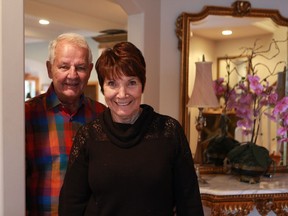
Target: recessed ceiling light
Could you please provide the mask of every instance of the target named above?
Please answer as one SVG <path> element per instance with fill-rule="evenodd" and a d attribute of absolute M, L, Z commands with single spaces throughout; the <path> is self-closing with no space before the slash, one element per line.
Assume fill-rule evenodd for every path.
<path fill-rule="evenodd" d="M 40 19 L 39 22 L 40 24 L 44 25 L 48 25 L 49 23 L 49 21 L 44 19 Z"/>
<path fill-rule="evenodd" d="M 232 31 L 230 30 L 224 30 L 223 32 L 222 30 L 222 35 L 226 35 L 224 36 L 228 35 L 231 35 L 232 33 Z"/>

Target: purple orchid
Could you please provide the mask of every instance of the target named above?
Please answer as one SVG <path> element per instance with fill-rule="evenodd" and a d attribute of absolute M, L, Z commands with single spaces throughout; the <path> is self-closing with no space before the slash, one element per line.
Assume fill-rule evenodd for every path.
<path fill-rule="evenodd" d="M 278 101 L 278 96 L 276 92 L 276 88 L 274 86 L 270 86 L 268 80 L 262 80 L 256 75 L 248 75 L 246 79 L 243 79 L 232 88 L 228 88 L 223 78 L 219 78 L 218 80 L 214 81 L 214 89 L 218 97 L 224 97 L 225 109 L 230 110 L 234 110 L 236 115 L 239 119 L 236 125 L 243 128 L 244 135 L 251 135 L 251 142 L 256 144 L 259 127 L 261 119 L 262 114 L 267 115 L 270 119 L 279 123 L 279 128 L 277 132 L 277 138 L 279 142 L 288 141 L 287 135 L 288 129 L 288 97 L 284 97 L 283 99 Z M 272 114 L 266 113 L 266 107 L 274 107 Z"/>

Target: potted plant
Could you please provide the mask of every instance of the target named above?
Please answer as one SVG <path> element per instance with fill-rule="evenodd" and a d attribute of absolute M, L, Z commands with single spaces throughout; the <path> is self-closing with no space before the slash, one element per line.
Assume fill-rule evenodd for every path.
<path fill-rule="evenodd" d="M 265 173 L 272 163 L 272 160 L 269 155 L 269 151 L 264 147 L 257 145 L 257 141 L 261 120 L 263 115 L 267 115 L 271 119 L 279 122 L 281 126 L 278 131 L 278 141 L 287 141 L 288 121 L 288 98 L 284 97 L 282 100 L 278 100 L 278 95 L 276 91 L 276 86 L 269 83 L 268 78 L 275 75 L 276 67 L 286 62 L 278 62 L 273 71 L 270 71 L 268 67 L 263 63 L 258 63 L 254 65 L 252 60 L 257 56 L 265 57 L 263 53 L 267 53 L 273 47 L 279 51 L 277 44 L 279 41 L 273 40 L 268 49 L 261 52 L 255 43 L 253 48 L 245 48 L 243 53 L 247 56 L 247 77 L 241 77 L 240 81 L 234 86 L 229 86 L 229 76 L 231 73 L 229 66 L 227 66 L 228 80 L 225 82 L 223 78 L 216 79 L 214 88 L 218 96 L 222 96 L 224 99 L 224 113 L 228 110 L 233 110 L 239 119 L 237 122 L 237 126 L 242 128 L 243 134 L 250 137 L 248 141 L 237 146 L 227 153 L 226 158 L 230 165 L 233 172 L 239 174 L 241 181 L 252 183 L 256 183 L 260 181 L 260 176 Z M 257 69 L 260 65 L 267 69 L 269 75 L 261 79 L 257 74 Z M 267 109 L 271 108 L 275 107 L 271 114 L 267 112 Z M 275 57 L 279 52 L 271 57 Z M 286 69 L 284 66 L 284 72 Z"/>
<path fill-rule="evenodd" d="M 227 158 L 232 167 L 232 171 L 240 175 L 240 180 L 245 182 L 254 183 L 259 182 L 261 175 L 265 173 L 271 164 L 272 160 L 269 155 L 269 151 L 264 147 L 256 145 L 262 116 L 266 113 L 267 108 L 276 104 L 277 100 L 277 94 L 274 87 L 269 85 L 267 79 L 260 82 L 260 78 L 256 75 L 248 75 L 247 79 L 240 81 L 230 93 L 229 99 L 227 103 L 227 108 L 235 110 L 236 116 L 240 117 L 237 123 L 237 126 L 242 128 L 244 135 L 250 136 L 250 140 L 247 142 L 233 149 L 227 154 Z"/>

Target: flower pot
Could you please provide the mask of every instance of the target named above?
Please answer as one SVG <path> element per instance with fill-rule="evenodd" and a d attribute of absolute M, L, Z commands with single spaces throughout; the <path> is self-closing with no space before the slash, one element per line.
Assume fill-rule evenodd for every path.
<path fill-rule="evenodd" d="M 269 156 L 269 152 L 265 147 L 259 146 L 254 143 L 247 143 L 234 148 L 227 155 L 227 159 L 229 164 L 231 168 L 231 172 L 239 176 L 240 181 L 250 183 L 259 183 L 261 176 L 266 173 L 272 163 L 272 159 Z"/>
<path fill-rule="evenodd" d="M 266 172 L 268 170 L 259 166 L 249 166 L 241 164 L 235 163 L 233 163 L 231 168 L 231 172 L 239 176 L 239 180 L 242 182 L 251 183 L 249 184 L 259 183 L 262 175 L 264 175 Z"/>

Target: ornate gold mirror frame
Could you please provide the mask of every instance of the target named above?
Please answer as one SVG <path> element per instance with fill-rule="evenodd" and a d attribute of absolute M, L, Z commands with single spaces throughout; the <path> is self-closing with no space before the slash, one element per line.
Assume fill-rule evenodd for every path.
<path fill-rule="evenodd" d="M 190 13 L 184 12 L 177 17 L 176 26 L 176 34 L 178 38 L 178 47 L 181 52 L 181 66 L 180 71 L 181 75 L 180 80 L 180 115 L 179 120 L 184 128 L 186 134 L 189 140 L 190 134 L 190 126 L 188 113 L 188 109 L 186 105 L 189 99 L 188 86 L 189 82 L 188 78 L 189 68 L 189 59 L 190 27 L 190 23 L 202 20 L 210 15 L 229 16 L 236 18 L 241 17 L 269 18 L 275 23 L 281 26 L 288 26 L 288 19 L 283 17 L 278 10 L 264 9 L 256 9 L 252 8 L 250 2 L 246 1 L 236 1 L 229 7 L 211 6 L 207 6 L 199 13 Z"/>

